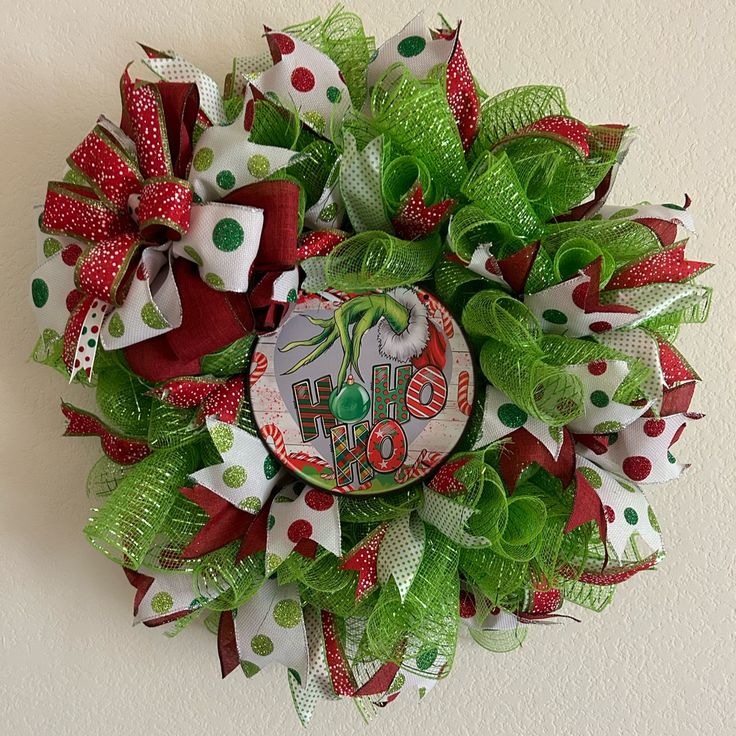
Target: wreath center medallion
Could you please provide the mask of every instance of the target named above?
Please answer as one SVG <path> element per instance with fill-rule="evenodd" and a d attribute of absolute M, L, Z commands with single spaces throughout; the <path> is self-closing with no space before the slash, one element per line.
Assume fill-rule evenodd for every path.
<path fill-rule="evenodd" d="M 251 394 L 254 415 L 261 434 L 283 464 L 312 485 L 341 492 L 379 493 L 400 488 L 425 476 L 447 457 L 465 430 L 473 400 L 473 367 L 470 351 L 463 334 L 445 307 L 429 294 L 411 287 L 351 295 L 304 296 L 278 331 L 260 338 L 254 360 L 267 366 L 262 378 L 254 384 Z"/>

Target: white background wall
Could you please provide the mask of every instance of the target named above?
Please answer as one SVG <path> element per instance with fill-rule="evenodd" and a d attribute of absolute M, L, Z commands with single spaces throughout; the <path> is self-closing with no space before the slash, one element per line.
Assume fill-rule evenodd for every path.
<path fill-rule="evenodd" d="M 700 233 L 690 256 L 720 263 L 705 279 L 718 288 L 718 298 L 707 328 L 688 331 L 682 344 L 705 380 L 693 406 L 709 416 L 687 432 L 678 446 L 679 458 L 694 463 L 681 482 L 653 489 L 651 497 L 666 535 L 669 554 L 658 572 L 640 575 L 621 587 L 612 607 L 599 616 L 580 611 L 583 622 L 534 629 L 520 652 L 493 655 L 461 641 L 453 674 L 421 705 L 395 702 L 373 726 L 373 733 L 438 734 L 704 734 L 732 732 L 736 695 L 734 590 L 734 430 L 729 415 L 736 411 L 733 370 L 734 248 L 736 10 L 731 2 L 531 0 L 448 1 L 443 8 L 448 18 L 464 17 L 463 43 L 474 71 L 490 93 L 525 83 L 558 83 L 567 89 L 572 110 L 589 122 L 631 122 L 641 130 L 618 181 L 612 202 L 681 201 L 685 190 L 692 196 Z M 43 198 L 45 181 L 58 175 L 64 159 L 102 113 L 118 116 L 117 80 L 125 64 L 140 55 L 134 42 L 174 49 L 223 80 L 231 57 L 260 50 L 261 23 L 278 27 L 328 11 L 329 1 L 286 0 L 276 3 L 193 0 L 0 0 L 0 289 L 2 442 L 0 446 L 0 566 L 2 657 L 0 664 L 0 731 L 13 735 L 280 734 L 299 730 L 282 670 L 269 670 L 248 682 L 237 671 L 221 683 L 214 638 L 196 627 L 172 641 L 142 627 L 130 628 L 132 592 L 120 571 L 87 545 L 81 530 L 86 518 L 85 475 L 100 450 L 94 441 L 63 439 L 59 395 L 75 398 L 56 373 L 26 361 L 37 335 L 26 283 L 35 261 L 31 206 Z M 420 0 L 354 0 L 353 5 L 379 39 L 392 35 L 425 4 Z M 320 706 L 310 729 L 313 735 L 365 732 L 357 712 L 345 702 Z"/>

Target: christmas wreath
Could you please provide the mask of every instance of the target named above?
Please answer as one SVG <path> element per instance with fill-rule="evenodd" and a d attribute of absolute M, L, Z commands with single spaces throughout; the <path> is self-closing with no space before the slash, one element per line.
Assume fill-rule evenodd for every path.
<path fill-rule="evenodd" d="M 39 263 L 30 291 L 41 329 L 33 357 L 96 392 L 95 414 L 63 402 L 68 436 L 99 436 L 104 453 L 89 474 L 87 489 L 94 506 L 85 533 L 92 545 L 120 565 L 135 588 L 135 619 L 175 635 L 198 618 L 216 635 L 223 677 L 240 666 L 248 678 L 273 661 L 285 666 L 298 717 L 307 724 L 319 699 L 352 698 L 365 717 L 402 694 L 420 698 L 451 670 L 458 634 L 465 630 L 481 647 L 498 653 L 519 647 L 532 625 L 570 620 L 567 603 L 600 612 L 610 602 L 616 585 L 656 564 L 663 554 L 659 524 L 640 486 L 675 479 L 683 470 L 671 450 L 687 423 L 697 374 L 674 346 L 681 324 L 705 321 L 712 291 L 695 280 L 710 264 L 688 260 L 684 251 L 693 222 L 685 204 L 605 204 L 632 137 L 626 124 L 589 125 L 573 116 L 559 87 L 525 86 L 489 96 L 469 70 L 456 25 L 428 31 L 419 16 L 378 48 L 357 17 L 338 7 L 327 17 L 265 34 L 267 53 L 235 60 L 224 89 L 179 55 L 144 47 L 147 64 L 160 81 L 140 81 L 123 72 L 121 123 L 102 117 L 69 156 L 62 180 L 51 182 L 38 216 Z"/>

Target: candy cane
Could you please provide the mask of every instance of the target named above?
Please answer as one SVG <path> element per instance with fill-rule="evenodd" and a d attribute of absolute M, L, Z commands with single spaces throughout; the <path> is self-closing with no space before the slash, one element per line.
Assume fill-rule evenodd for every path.
<path fill-rule="evenodd" d="M 261 433 L 264 440 L 266 441 L 270 439 L 273 441 L 274 452 L 279 460 L 283 463 L 285 463 L 287 458 L 286 445 L 281 430 L 274 424 L 269 424 L 261 427 Z"/>
<path fill-rule="evenodd" d="M 440 452 L 429 452 L 424 448 L 411 467 L 403 466 L 396 471 L 393 478 L 399 483 L 405 483 L 410 480 L 418 478 L 424 475 L 427 471 L 435 466 L 445 455 Z"/>
<path fill-rule="evenodd" d="M 439 315 L 445 335 L 449 338 L 453 337 L 454 333 L 454 327 L 452 318 L 447 309 L 433 295 L 429 294 L 427 296 L 427 304 L 431 314 L 434 318 Z"/>
<path fill-rule="evenodd" d="M 458 386 L 457 401 L 459 410 L 465 415 L 470 416 L 472 411 L 471 405 L 469 401 L 469 393 L 470 377 L 468 371 L 461 371 L 458 380 Z"/>
<path fill-rule="evenodd" d="M 255 352 L 252 358 L 249 382 L 251 387 L 260 379 L 265 372 L 268 366 L 268 361 L 265 355 L 260 352 Z"/>
<path fill-rule="evenodd" d="M 312 455 L 302 451 L 297 451 L 288 454 L 288 458 L 298 462 L 309 463 L 324 473 L 325 470 L 330 470 L 330 467 L 320 456 Z"/>

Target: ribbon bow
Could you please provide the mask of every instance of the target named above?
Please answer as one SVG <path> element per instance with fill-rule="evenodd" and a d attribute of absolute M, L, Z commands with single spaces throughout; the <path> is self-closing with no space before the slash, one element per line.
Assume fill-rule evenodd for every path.
<path fill-rule="evenodd" d="M 192 135 L 199 111 L 199 96 L 195 84 L 132 81 L 126 70 L 121 83 L 123 114 L 120 128 L 103 117 L 68 158 L 70 172 L 63 182 L 51 182 L 39 226 L 43 234 L 57 237 L 44 239 L 44 256 L 49 240 L 58 244 L 35 275 L 42 298 L 33 300 L 49 317 L 64 303 L 71 314 L 64 324 L 44 324 L 52 336 L 63 330 L 63 361 L 73 378 L 80 369 L 90 376 L 100 338 L 106 349 L 123 349 L 180 327 L 194 287 L 187 268 L 172 267 L 175 256 L 195 264 L 211 298 L 217 299 L 211 290 L 242 293 L 254 291 L 253 271 L 260 272 L 254 302 L 242 304 L 244 330 L 254 327 L 250 310 L 278 301 L 285 302 L 296 281 L 294 267 L 298 189 L 289 182 L 262 182 L 257 190 L 236 192 L 225 202 L 193 203 L 192 185 L 185 179 L 193 147 Z M 263 240 L 279 242 L 264 263 L 255 263 Z"/>

